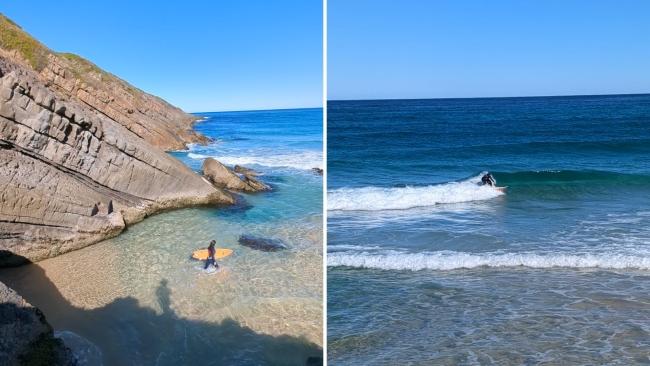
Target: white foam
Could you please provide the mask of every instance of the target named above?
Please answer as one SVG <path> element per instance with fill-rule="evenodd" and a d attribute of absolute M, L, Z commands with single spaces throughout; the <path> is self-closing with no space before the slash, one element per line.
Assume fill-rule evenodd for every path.
<path fill-rule="evenodd" d="M 646 270 L 650 269 L 650 256 L 619 255 L 615 254 L 564 254 L 560 253 L 548 254 L 526 253 L 489 253 L 475 254 L 447 251 L 420 253 L 407 253 L 395 251 L 389 251 L 382 253 L 376 253 L 360 252 L 356 253 L 346 252 L 340 252 L 328 253 L 328 267 L 342 266 L 391 270 L 410 270 L 415 271 L 428 269 L 433 270 L 443 270 L 466 269 L 481 267 L 512 267 L 551 268 L 555 267 L 578 268 L 629 269 L 639 269 Z"/>
<path fill-rule="evenodd" d="M 297 169 L 302 170 L 310 170 L 313 168 L 322 168 L 323 164 L 322 154 L 314 151 L 307 151 L 303 152 L 288 154 L 266 155 L 242 155 L 238 156 L 222 155 L 209 155 L 193 153 L 188 153 L 188 157 L 194 159 L 203 159 L 211 157 L 227 165 L 241 165 L 246 166 L 253 165 L 257 165 L 269 167 L 280 167 Z"/>
<path fill-rule="evenodd" d="M 491 186 L 479 185 L 481 175 L 464 181 L 419 187 L 409 187 L 387 188 L 378 187 L 346 188 L 338 189 L 328 192 L 328 210 L 357 211 L 399 210 L 450 203 L 458 203 L 491 199 L 504 194 Z"/>

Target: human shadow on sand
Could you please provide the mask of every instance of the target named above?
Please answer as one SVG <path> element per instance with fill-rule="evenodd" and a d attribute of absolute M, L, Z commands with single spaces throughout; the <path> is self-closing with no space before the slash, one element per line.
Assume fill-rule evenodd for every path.
<path fill-rule="evenodd" d="M 65 299 L 40 266 L 31 263 L 21 267 L 0 269 L 0 280 L 20 294 L 25 299 L 42 310 L 50 324 L 58 331 L 69 331 L 84 338 L 99 348 L 104 365 L 311 365 L 322 365 L 322 348 L 305 338 L 286 335 L 275 336 L 259 333 L 229 318 L 220 322 L 210 322 L 179 317 L 171 307 L 171 292 L 165 279 L 161 280 L 155 293 L 163 313 L 140 305 L 134 297 L 119 298 L 101 308 L 85 309 L 74 306 Z"/>

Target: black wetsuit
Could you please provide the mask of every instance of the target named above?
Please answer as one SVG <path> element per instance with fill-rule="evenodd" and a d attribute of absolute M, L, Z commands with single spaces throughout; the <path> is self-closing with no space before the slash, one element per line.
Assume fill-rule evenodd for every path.
<path fill-rule="evenodd" d="M 494 186 L 494 178 L 489 174 L 487 174 L 483 176 L 481 180 L 484 185 L 486 184 L 492 186 Z"/>
<path fill-rule="evenodd" d="M 205 264 L 204 269 L 207 269 L 211 263 L 216 268 L 218 268 L 218 264 L 216 262 L 215 257 L 214 259 L 215 253 L 216 251 L 214 247 L 208 247 L 208 257 Z"/>

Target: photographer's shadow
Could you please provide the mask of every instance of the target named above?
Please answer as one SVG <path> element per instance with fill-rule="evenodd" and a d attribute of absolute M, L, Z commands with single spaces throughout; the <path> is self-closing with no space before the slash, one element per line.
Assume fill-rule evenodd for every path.
<path fill-rule="evenodd" d="M 74 306 L 63 297 L 56 287 L 47 277 L 41 267 L 35 264 L 28 264 L 23 267 L 0 269 L 0 280 L 16 291 L 29 302 L 43 311 L 49 323 L 57 330 L 70 331 L 86 339 L 101 349 L 104 365 L 232 365 L 322 365 L 322 348 L 305 338 L 286 335 L 275 336 L 258 333 L 232 319 L 226 319 L 220 322 L 210 322 L 179 317 L 170 306 L 171 291 L 166 280 L 161 280 L 155 292 L 163 313 L 158 313 L 150 308 L 141 306 L 134 297 L 119 298 L 100 308 L 86 309 Z"/>

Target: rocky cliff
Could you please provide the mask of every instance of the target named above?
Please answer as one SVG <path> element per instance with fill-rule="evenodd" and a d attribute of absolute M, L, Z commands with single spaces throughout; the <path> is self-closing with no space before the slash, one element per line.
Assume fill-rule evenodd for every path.
<path fill-rule="evenodd" d="M 35 261 L 83 247 L 118 234 L 128 225 L 160 210 L 200 204 L 229 204 L 234 201 L 229 194 L 215 187 L 162 150 L 183 148 L 186 143 L 203 140 L 189 129 L 194 118 L 158 98 L 145 93 L 76 56 L 54 53 L 36 41 L 5 17 L 0 16 L 0 253 L 13 253 Z M 0 265 L 10 265 L 12 255 L 0 256 Z"/>
<path fill-rule="evenodd" d="M 187 143 L 205 143 L 208 139 L 192 131 L 192 123 L 198 118 L 188 114 L 155 96 L 145 93 L 117 77 L 101 69 L 89 61 L 70 53 L 61 53 L 52 51 L 25 32 L 8 18 L 0 14 L 0 55 L 16 60 L 37 72 L 39 77 L 48 87 L 56 90 L 65 96 L 73 98 L 87 105 L 116 122 L 151 144 L 165 150 L 175 150 L 184 149 Z"/>

